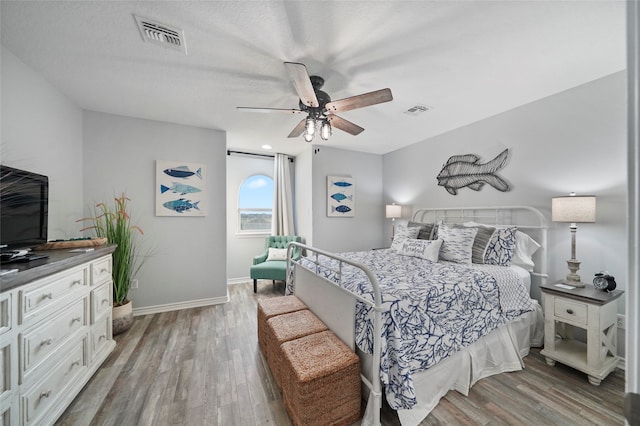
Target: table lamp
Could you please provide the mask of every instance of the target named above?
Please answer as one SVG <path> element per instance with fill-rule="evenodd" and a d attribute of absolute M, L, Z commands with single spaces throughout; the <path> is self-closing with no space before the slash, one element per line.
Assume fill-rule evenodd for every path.
<path fill-rule="evenodd" d="M 395 233 L 395 219 L 397 218 L 401 218 L 402 214 L 402 207 L 401 205 L 397 205 L 393 203 L 389 205 L 386 205 L 386 218 L 391 218 L 392 220 L 392 241 Z"/>
<path fill-rule="evenodd" d="M 580 263 L 576 258 L 576 239 L 577 223 L 591 223 L 595 222 L 596 214 L 596 197 L 591 195 L 582 196 L 578 196 L 573 193 L 571 195 L 552 198 L 552 222 L 566 222 L 570 223 L 571 237 L 571 259 L 567 260 L 568 268 L 570 272 L 562 283 L 576 287 L 584 287 L 585 283 L 581 281 L 580 276 L 576 273 L 579 269 Z"/>

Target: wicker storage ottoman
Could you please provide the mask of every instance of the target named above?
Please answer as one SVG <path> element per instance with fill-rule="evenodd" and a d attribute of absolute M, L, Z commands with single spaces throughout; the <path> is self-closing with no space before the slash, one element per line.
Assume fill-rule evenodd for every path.
<path fill-rule="evenodd" d="M 287 342 L 282 345 L 285 368 L 285 376 L 283 380 L 283 396 L 286 408 L 294 425 L 349 425 L 360 419 L 361 397 L 361 384 L 359 358 L 332 332 L 326 331 Z"/>
<path fill-rule="evenodd" d="M 275 316 L 305 309 L 307 309 L 307 307 L 300 299 L 292 295 L 259 300 L 257 310 L 257 323 L 258 341 L 261 351 L 266 355 L 265 333 L 267 320 Z"/>
<path fill-rule="evenodd" d="M 327 326 L 309 310 L 302 310 L 294 312 L 271 317 L 267 322 L 265 333 L 265 343 L 266 349 L 265 353 L 269 366 L 278 386 L 282 389 L 283 359 L 281 345 L 286 342 L 312 334 L 328 330 Z"/>

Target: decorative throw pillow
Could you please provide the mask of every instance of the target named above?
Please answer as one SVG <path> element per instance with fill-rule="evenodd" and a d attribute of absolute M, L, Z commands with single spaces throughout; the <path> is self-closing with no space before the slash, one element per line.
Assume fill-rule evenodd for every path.
<path fill-rule="evenodd" d="M 434 262 L 438 262 L 439 252 L 443 240 L 406 239 L 399 245 L 397 252 L 400 255 L 417 257 Z"/>
<path fill-rule="evenodd" d="M 484 263 L 503 266 L 509 266 L 513 258 L 516 245 L 516 237 L 517 227 L 509 227 L 496 229 L 487 248 L 485 255 Z"/>
<path fill-rule="evenodd" d="M 407 225 L 409 227 L 419 227 L 420 229 L 417 237 L 418 239 L 429 240 L 433 239 L 432 237 L 432 233 L 435 223 L 424 223 L 409 221 Z"/>
<path fill-rule="evenodd" d="M 278 248 L 274 248 L 270 247 L 269 249 L 268 247 L 268 256 L 266 260 L 267 261 L 282 260 L 286 260 L 287 256 L 287 249 L 285 248 L 280 249 Z"/>
<path fill-rule="evenodd" d="M 527 234 L 519 230 L 516 233 L 516 245 L 511 264 L 522 267 L 531 273 L 535 266 L 532 256 L 541 246 L 541 245 Z M 476 226 L 495 227 L 496 229 L 509 228 L 512 226 L 504 225 L 487 225 L 475 222 L 466 222 L 464 226 Z"/>
<path fill-rule="evenodd" d="M 438 239 L 443 240 L 439 255 L 439 259 L 460 263 L 471 263 L 472 259 L 472 249 L 475 237 L 478 231 L 476 228 L 454 227 L 443 223 L 438 225 Z"/>
<path fill-rule="evenodd" d="M 472 249 L 472 263 L 479 264 L 485 264 L 484 258 L 485 258 L 486 249 L 489 243 L 496 228 L 482 225 L 474 226 L 465 225 L 456 225 L 459 227 L 467 227 L 476 228 L 478 231 L 475 238 Z"/>
<path fill-rule="evenodd" d="M 516 247 L 511 264 L 520 266 L 530 272 L 534 270 L 535 265 L 532 256 L 541 246 L 541 245 L 528 235 L 520 231 L 516 231 Z"/>
<path fill-rule="evenodd" d="M 416 238 L 421 228 L 415 227 L 407 227 L 403 225 L 399 225 L 395 227 L 395 232 L 391 248 L 397 251 L 401 243 L 407 238 L 414 239 Z"/>

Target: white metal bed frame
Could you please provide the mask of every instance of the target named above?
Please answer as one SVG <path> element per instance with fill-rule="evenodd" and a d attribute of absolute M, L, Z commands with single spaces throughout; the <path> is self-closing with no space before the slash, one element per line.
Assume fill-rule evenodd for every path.
<path fill-rule="evenodd" d="M 373 308 L 374 343 L 370 375 L 371 381 L 361 372 L 361 380 L 369 390 L 369 398 L 374 398 L 367 408 L 372 410 L 372 424 L 380 426 L 380 412 L 382 405 L 382 387 L 379 373 L 381 358 L 381 326 L 382 300 L 378 281 L 370 270 L 364 265 L 311 246 L 291 241 L 288 247 L 287 266 L 287 283 L 295 279 L 295 293 L 338 337 L 355 351 L 355 305 L 357 300 Z M 428 208 L 415 210 L 412 221 L 427 223 L 462 223 L 471 221 L 494 225 L 512 225 L 525 232 L 537 232 L 536 239 L 541 245 L 536 263 L 536 270 L 530 274 L 540 277 L 544 283 L 547 277 L 547 227 L 545 215 L 538 209 L 528 206 L 502 206 L 496 207 Z M 351 265 L 362 270 L 370 281 L 373 289 L 374 301 L 366 299 L 357 294 L 345 289 L 342 285 L 342 270 L 344 265 Z M 310 271 L 291 258 L 294 247 L 298 247 L 315 266 L 315 271 Z M 334 273 L 338 284 L 318 275 L 319 266 Z M 333 268 L 320 261 L 320 255 L 337 260 L 338 268 Z M 298 285 L 310 278 L 307 274 L 316 278 L 313 286 Z M 327 302 L 329 292 L 332 294 L 330 302 Z"/>

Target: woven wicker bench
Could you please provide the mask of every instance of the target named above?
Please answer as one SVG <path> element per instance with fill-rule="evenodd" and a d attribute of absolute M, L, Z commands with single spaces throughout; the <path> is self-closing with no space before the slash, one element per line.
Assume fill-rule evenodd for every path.
<path fill-rule="evenodd" d="M 349 425 L 360 418 L 361 396 L 361 385 L 359 359 L 333 332 L 325 331 L 282 343 L 283 363 L 283 397 L 287 411 L 294 425 Z"/>
<path fill-rule="evenodd" d="M 258 301 L 257 312 L 257 323 L 258 341 L 260 348 L 266 357 L 266 345 L 265 341 L 267 321 L 272 317 L 297 311 L 307 309 L 307 307 L 300 299 L 292 295 L 290 296 L 286 296 L 263 299 Z"/>

